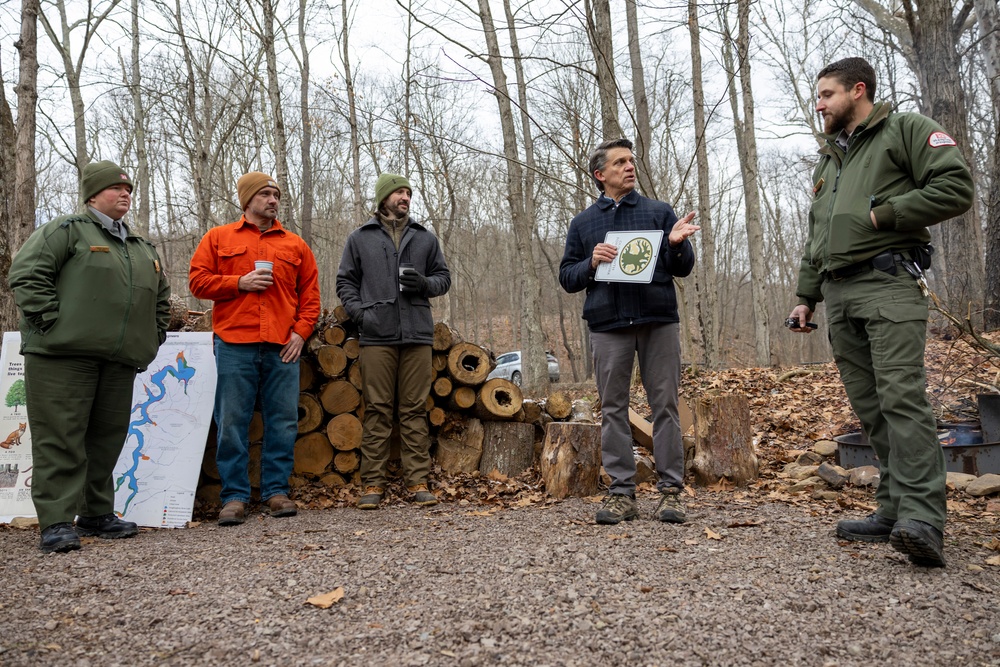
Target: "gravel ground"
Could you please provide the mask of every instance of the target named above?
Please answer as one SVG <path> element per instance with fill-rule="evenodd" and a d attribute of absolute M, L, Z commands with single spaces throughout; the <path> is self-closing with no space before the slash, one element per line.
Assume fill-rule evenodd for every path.
<path fill-rule="evenodd" d="M 37 551 L 37 531 L 0 527 L 2 594 L 0 598 L 0 665 L 460 665 L 870 665 L 1000 665 L 1000 568 L 985 563 L 998 553 L 984 546 L 1000 536 L 1000 527 L 992 514 L 950 523 L 946 536 L 947 569 L 916 568 L 888 546 L 837 543 L 832 526 L 844 514 L 791 504 L 740 500 L 731 493 L 702 492 L 688 503 L 689 522 L 682 526 L 662 525 L 650 519 L 657 497 L 648 493 L 640 497 L 643 519 L 616 526 L 597 526 L 592 519 L 598 505 L 586 498 L 514 510 L 451 502 L 428 510 L 397 504 L 373 513 L 347 509 L 302 511 L 296 518 L 278 519 L 253 514 L 243 526 L 222 529 L 209 522 L 184 530 L 145 530 L 135 539 L 109 542 L 85 537 L 82 551 L 44 556 Z M 327 610 L 306 604 L 307 598 L 343 587 L 345 597 Z"/>

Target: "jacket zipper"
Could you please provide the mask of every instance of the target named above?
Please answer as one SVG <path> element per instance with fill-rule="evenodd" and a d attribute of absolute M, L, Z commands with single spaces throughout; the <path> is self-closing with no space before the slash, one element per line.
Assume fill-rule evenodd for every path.
<path fill-rule="evenodd" d="M 123 346 L 131 308 L 133 293 L 133 285 L 132 264 L 128 249 L 127 242 L 121 241 L 123 246 L 128 275 L 128 298 L 126 304 L 126 308 L 118 341 L 112 355 L 112 358 L 117 358 Z"/>

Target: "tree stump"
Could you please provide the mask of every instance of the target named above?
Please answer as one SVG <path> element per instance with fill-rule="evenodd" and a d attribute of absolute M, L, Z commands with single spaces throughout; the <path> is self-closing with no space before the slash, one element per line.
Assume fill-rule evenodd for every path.
<path fill-rule="evenodd" d="M 474 418 L 453 422 L 446 435 L 442 433 L 437 440 L 436 460 L 444 472 L 449 474 L 470 473 L 478 470 L 484 447 L 484 428 L 481 421 Z"/>
<path fill-rule="evenodd" d="M 463 342 L 453 346 L 449 352 L 447 360 L 447 369 L 454 381 L 463 385 L 474 386 L 485 382 L 489 374 L 496 366 L 491 354 L 478 345 Z"/>
<path fill-rule="evenodd" d="M 313 395 L 306 393 L 300 393 L 298 407 L 300 417 L 298 423 L 298 433 L 302 434 L 314 431 L 321 426 L 324 415 L 323 409 L 318 399 Z"/>
<path fill-rule="evenodd" d="M 495 470 L 509 477 L 518 475 L 531 467 L 533 460 L 534 426 L 530 424 L 515 422 L 483 421 L 484 433 L 483 451 L 479 466 L 480 473 L 488 474 Z"/>
<path fill-rule="evenodd" d="M 485 420 L 508 420 L 513 419 L 521 409 L 523 398 L 520 388 L 511 381 L 500 378 L 495 378 L 484 382 L 477 395 L 475 406 L 476 416 Z"/>
<path fill-rule="evenodd" d="M 583 497 L 597 494 L 599 490 L 599 481 L 601 462 L 601 427 L 591 423 L 553 422 L 548 425 L 540 463 L 541 472 L 546 488 L 546 493 L 556 498 L 575 496 Z"/>
<path fill-rule="evenodd" d="M 695 405 L 695 456 L 691 466 L 696 483 L 707 486 L 718 483 L 723 478 L 737 486 L 744 486 L 758 477 L 758 460 L 753 449 L 749 402 L 745 395 L 708 393 L 698 398 Z"/>
<path fill-rule="evenodd" d="M 334 451 L 329 440 L 323 432 L 313 432 L 300 437 L 295 444 L 293 469 L 295 473 L 312 475 L 317 476 L 325 472 L 327 467 L 333 459 Z"/>
<path fill-rule="evenodd" d="M 334 380 L 323 386 L 319 397 L 324 409 L 332 415 L 337 415 L 350 412 L 356 409 L 360 404 L 361 397 L 359 391 L 349 382 L 345 380 Z"/>
<path fill-rule="evenodd" d="M 327 424 L 326 433 L 331 444 L 337 451 L 347 451 L 360 447 L 363 430 L 363 426 L 361 420 L 353 414 L 345 413 L 333 417 Z"/>
<path fill-rule="evenodd" d="M 564 420 L 569 417 L 572 411 L 572 402 L 568 394 L 562 391 L 555 391 L 550 394 L 545 403 L 545 411 L 557 421 Z"/>

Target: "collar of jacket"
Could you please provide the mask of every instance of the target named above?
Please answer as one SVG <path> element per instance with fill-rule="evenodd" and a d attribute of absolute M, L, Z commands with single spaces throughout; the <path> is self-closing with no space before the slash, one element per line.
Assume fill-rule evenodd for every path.
<path fill-rule="evenodd" d="M 278 220 L 276 218 L 272 223 L 271 227 L 263 232 L 259 233 L 279 233 L 284 236 L 285 230 Z M 252 227 L 259 231 L 259 227 L 255 224 L 248 221 L 244 215 L 236 224 L 238 229 L 247 226 Z"/>
<path fill-rule="evenodd" d="M 363 228 L 375 227 L 381 228 L 382 224 L 377 215 L 371 218 L 360 227 Z M 411 226 L 413 226 L 422 230 L 426 231 L 425 227 L 411 216 L 408 218 L 407 223 L 404 228 Z"/>
<path fill-rule="evenodd" d="M 86 210 L 79 215 L 108 231 L 108 233 L 113 234 L 104 224 L 93 211 L 90 210 L 90 207 L 85 207 Z M 126 237 L 135 237 L 139 236 L 133 232 L 127 224 L 121 220 L 119 221 L 126 233 Z"/>
<path fill-rule="evenodd" d="M 880 125 L 893 111 L 893 107 L 887 102 L 880 102 L 875 104 L 869 115 L 857 125 L 851 139 L 856 141 L 855 137 L 859 136 L 863 133 Z M 835 153 L 840 155 L 845 152 L 837 146 L 836 139 L 839 133 L 834 134 L 825 134 L 821 135 L 825 140 L 825 145 L 818 151 L 822 154 L 828 154 Z"/>
<path fill-rule="evenodd" d="M 626 204 L 633 206 L 637 203 L 640 195 L 636 189 L 634 189 L 619 200 L 618 205 Z M 609 197 L 602 193 L 596 202 L 599 208 L 606 210 L 606 209 L 615 207 L 615 201 Z"/>

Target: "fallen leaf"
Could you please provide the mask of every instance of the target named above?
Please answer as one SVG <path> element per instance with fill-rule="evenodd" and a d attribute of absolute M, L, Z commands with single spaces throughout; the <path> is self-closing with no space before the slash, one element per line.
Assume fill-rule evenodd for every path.
<path fill-rule="evenodd" d="M 331 592 L 314 596 L 307 599 L 306 603 L 322 609 L 330 608 L 335 603 L 340 601 L 345 595 L 343 587 L 339 587 Z"/>
<path fill-rule="evenodd" d="M 688 539 L 683 542 L 687 545 L 697 545 L 699 544 L 698 540 L 694 539 Z"/>
<path fill-rule="evenodd" d="M 509 482 L 509 477 L 499 472 L 500 471 L 494 468 L 487 476 L 487 478 L 494 481 L 503 482 Z"/>
<path fill-rule="evenodd" d="M 167 594 L 171 596 L 188 595 L 189 591 L 182 589 L 176 588 L 178 589 L 171 589 Z"/>
<path fill-rule="evenodd" d="M 996 556 L 986 559 L 986 564 L 996 566 L 1000 566 L 1000 556 Z"/>
<path fill-rule="evenodd" d="M 723 538 L 721 535 L 711 530 L 710 528 L 706 527 L 705 530 L 706 538 L 714 540 L 722 540 Z"/>
<path fill-rule="evenodd" d="M 365 530 L 357 530 L 359 531 L 355 531 L 354 534 L 356 536 L 360 536 L 364 535 L 369 531 Z"/>
<path fill-rule="evenodd" d="M 488 510 L 467 512 L 465 516 L 475 516 L 486 517 L 493 516 L 497 512 L 496 508 Z"/>
<path fill-rule="evenodd" d="M 640 592 L 644 593 L 648 593 L 652 592 L 653 588 L 650 586 L 640 586 Z"/>
<path fill-rule="evenodd" d="M 196 528 L 200 526 L 202 522 L 198 521 L 189 521 L 185 524 L 187 528 Z"/>
<path fill-rule="evenodd" d="M 606 537 L 611 540 L 615 540 L 626 539 L 630 537 L 630 535 L 626 533 L 621 534 L 610 534 Z"/>

